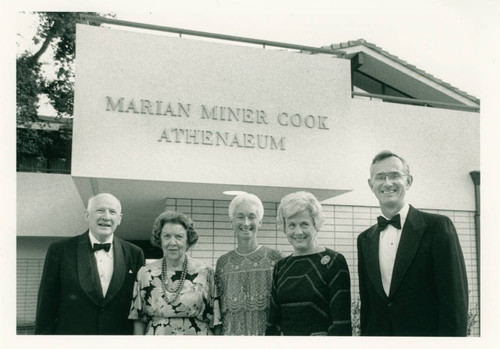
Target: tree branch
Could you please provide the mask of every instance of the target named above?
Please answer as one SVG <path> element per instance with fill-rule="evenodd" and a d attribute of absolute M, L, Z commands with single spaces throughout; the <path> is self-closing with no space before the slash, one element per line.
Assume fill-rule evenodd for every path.
<path fill-rule="evenodd" d="M 32 61 L 37 63 L 40 58 L 46 51 L 54 37 L 55 37 L 53 33 L 52 32 L 52 28 L 51 30 L 45 39 L 41 47 L 31 58 Z"/>

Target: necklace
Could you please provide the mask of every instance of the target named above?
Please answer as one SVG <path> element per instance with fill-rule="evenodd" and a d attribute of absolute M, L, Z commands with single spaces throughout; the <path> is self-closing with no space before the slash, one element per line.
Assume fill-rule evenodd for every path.
<path fill-rule="evenodd" d="M 182 267 L 182 271 L 181 278 L 178 285 L 177 289 L 173 292 L 174 294 L 174 298 L 169 302 L 173 303 L 176 301 L 179 296 L 186 278 L 187 271 L 188 259 L 187 255 L 185 255 L 184 261 Z M 167 290 L 166 285 L 168 284 L 167 271 L 167 264 L 166 257 L 163 257 L 162 268 L 161 278 L 162 282 L 162 287 L 165 295 L 167 294 Z"/>
<path fill-rule="evenodd" d="M 261 248 L 261 245 L 258 245 L 258 247 L 251 251 L 247 253 L 241 253 L 240 250 L 239 252 L 237 247 L 235 250 L 235 252 L 239 255 L 243 257 L 248 256 L 255 252 Z"/>

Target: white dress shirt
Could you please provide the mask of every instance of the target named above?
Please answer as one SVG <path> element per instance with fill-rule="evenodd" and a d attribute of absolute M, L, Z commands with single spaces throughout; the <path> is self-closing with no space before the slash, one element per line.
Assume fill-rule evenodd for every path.
<path fill-rule="evenodd" d="M 409 210 L 409 205 L 405 204 L 401 210 L 397 213 L 400 215 L 401 229 L 396 228 L 390 224 L 380 232 L 379 243 L 379 261 L 382 281 L 384 290 L 387 296 L 389 296 L 391 282 L 397 250 L 406 218 Z M 384 218 L 388 219 L 390 218 L 386 217 Z"/>
<path fill-rule="evenodd" d="M 109 252 L 102 250 L 95 251 L 94 254 L 96 261 L 103 294 L 104 298 L 108 289 L 113 272 L 113 234 L 103 243 L 111 243 Z M 102 242 L 98 241 L 89 231 L 90 242 L 92 247 L 95 242 L 99 244 Z"/>

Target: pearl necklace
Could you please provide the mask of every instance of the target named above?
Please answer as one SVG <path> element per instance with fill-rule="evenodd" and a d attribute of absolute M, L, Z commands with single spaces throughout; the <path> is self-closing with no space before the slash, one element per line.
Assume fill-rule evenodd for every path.
<path fill-rule="evenodd" d="M 239 255 L 243 257 L 244 257 L 248 256 L 252 254 L 258 250 L 263 246 L 259 245 L 258 244 L 257 248 L 256 248 L 250 252 L 246 253 L 242 253 L 238 251 L 238 248 L 235 249 L 235 252 Z"/>
<path fill-rule="evenodd" d="M 176 301 L 179 296 L 186 278 L 187 271 L 188 259 L 187 255 L 186 254 L 182 267 L 182 271 L 181 278 L 178 285 L 177 289 L 173 292 L 174 294 L 174 298 L 169 302 L 173 303 Z M 162 268 L 161 278 L 162 282 L 162 287 L 165 295 L 167 294 L 167 290 L 166 285 L 168 284 L 167 271 L 167 264 L 166 257 L 163 257 Z"/>

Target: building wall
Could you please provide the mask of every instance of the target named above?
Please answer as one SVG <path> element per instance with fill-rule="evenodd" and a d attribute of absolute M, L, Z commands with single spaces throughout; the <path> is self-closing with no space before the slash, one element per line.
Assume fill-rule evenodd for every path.
<path fill-rule="evenodd" d="M 146 34 L 92 27 L 77 26 L 77 57 L 75 91 L 75 108 L 72 151 L 72 175 L 76 177 L 185 183 L 188 189 L 182 194 L 172 194 L 165 190 L 163 197 L 173 196 L 187 198 L 221 199 L 202 192 L 192 197 L 189 184 L 240 186 L 251 186 L 261 188 L 298 188 L 350 192 L 330 198 L 329 204 L 374 206 L 378 203 L 367 188 L 369 164 L 376 153 L 384 149 L 389 149 L 405 157 L 415 176 L 414 190 L 409 193 L 415 205 L 435 209 L 474 210 L 474 191 L 469 172 L 479 169 L 479 113 L 351 98 L 351 61 L 324 54 L 308 54 Z M 270 136 L 284 140 L 283 147 L 261 149 L 244 141 L 224 142 L 203 141 L 200 131 L 205 135 L 220 133 L 233 135 Z M 249 110 L 254 117 L 238 121 L 216 113 L 208 118 L 206 110 Z M 266 201 L 278 201 L 281 197 L 266 197 Z M 264 123 L 262 118 L 255 120 L 257 114 L 267 115 Z M 178 102 L 191 112 L 178 107 Z"/>
<path fill-rule="evenodd" d="M 71 175 L 40 173 L 33 173 L 17 172 L 17 199 L 16 204 L 18 216 L 17 217 L 17 236 L 39 236 L 43 237 L 64 236 L 75 236 L 86 228 L 86 224 L 83 213 L 86 208 L 76 188 Z"/>
<path fill-rule="evenodd" d="M 192 217 L 199 236 L 198 242 L 189 253 L 192 257 L 201 259 L 214 267 L 218 257 L 236 247 L 237 242 L 229 221 L 228 212 L 229 200 L 167 199 L 165 208 L 180 211 Z M 318 236 L 318 243 L 342 253 L 346 258 L 350 271 L 352 300 L 357 302 L 358 296 L 357 255 L 356 239 L 358 234 L 373 224 L 380 213 L 379 207 L 339 205 L 322 205 L 327 218 Z M 33 324 L 35 315 L 37 292 L 43 266 L 45 252 L 49 244 L 57 238 L 28 237 L 18 237 L 17 280 L 17 324 Z M 477 336 L 479 332 L 478 285 L 474 223 L 474 211 L 459 211 L 427 210 L 423 211 L 448 215 L 456 226 L 466 263 L 470 294 L 469 298 L 471 314 L 477 313 L 472 335 Z M 265 213 L 262 226 L 259 230 L 258 239 L 261 244 L 280 250 L 285 256 L 293 251 L 282 232 L 278 231 L 275 218 L 278 206 L 277 202 L 264 202 Z"/>
<path fill-rule="evenodd" d="M 336 154 L 331 160 L 336 162 L 333 172 L 325 171 L 322 163 L 318 162 L 317 167 L 321 172 L 320 177 L 335 177 L 338 183 L 343 183 L 353 191 L 328 199 L 325 203 L 337 205 L 351 205 L 378 206 L 378 201 L 368 188 L 369 165 L 376 153 L 385 149 L 393 151 L 407 160 L 414 179 L 412 186 L 406 197 L 416 207 L 425 207 L 431 209 L 444 209 L 473 211 L 475 207 L 474 187 L 469 172 L 480 170 L 480 115 L 475 113 L 391 103 L 387 103 L 353 98 L 343 128 L 345 136 L 337 139 L 335 144 L 325 148 Z"/>

